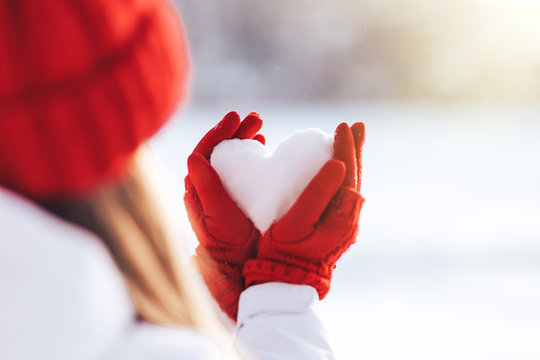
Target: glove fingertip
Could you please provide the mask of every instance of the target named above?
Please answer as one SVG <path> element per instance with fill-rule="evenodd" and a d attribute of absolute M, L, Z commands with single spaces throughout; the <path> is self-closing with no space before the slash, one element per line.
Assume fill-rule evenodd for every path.
<path fill-rule="evenodd" d="M 257 113 L 252 112 L 242 121 L 237 130 L 233 136 L 233 138 L 244 139 L 250 139 L 262 128 L 263 121 Z"/>
<path fill-rule="evenodd" d="M 231 111 L 225 115 L 222 120 L 209 131 L 207 133 L 201 140 L 197 145 L 194 151 L 201 153 L 204 157 L 208 158 L 213 150 L 215 146 L 225 139 L 231 138 L 237 130 L 240 125 L 240 118 L 239 114 L 235 111 Z"/>
<path fill-rule="evenodd" d="M 336 128 L 335 134 L 341 133 L 345 131 L 349 128 L 348 124 L 345 122 L 341 122 Z"/>
<path fill-rule="evenodd" d="M 334 140 L 334 158 L 340 160 L 346 165 L 347 173 L 344 185 L 350 187 L 356 187 L 357 183 L 357 171 L 356 150 L 355 143 L 352 131 L 346 123 L 341 123 L 336 129 Z"/>
<path fill-rule="evenodd" d="M 330 176 L 335 178 L 335 182 L 341 184 L 343 181 L 345 177 L 346 171 L 347 171 L 346 166 L 343 161 L 336 159 L 331 159 L 333 160 L 329 160 L 321 169 L 321 172 L 328 173 L 329 178 Z"/>
<path fill-rule="evenodd" d="M 262 145 L 265 145 L 266 144 L 266 140 L 265 136 L 261 134 L 258 134 L 253 137 L 253 140 L 259 141 Z"/>
<path fill-rule="evenodd" d="M 212 130 L 215 136 L 215 139 L 218 140 L 214 146 L 225 139 L 231 138 L 238 129 L 241 123 L 241 119 L 239 113 L 235 111 L 231 111 L 224 116 L 224 117 Z"/>
<path fill-rule="evenodd" d="M 229 111 L 223 118 L 217 126 L 224 125 L 230 125 L 236 123 L 240 123 L 241 119 L 239 114 L 238 112 L 233 110 L 234 111 Z"/>
<path fill-rule="evenodd" d="M 365 139 L 365 124 L 362 122 L 357 122 L 351 126 L 351 128 L 355 142 L 357 150 L 358 151 L 361 149 L 364 143 Z"/>

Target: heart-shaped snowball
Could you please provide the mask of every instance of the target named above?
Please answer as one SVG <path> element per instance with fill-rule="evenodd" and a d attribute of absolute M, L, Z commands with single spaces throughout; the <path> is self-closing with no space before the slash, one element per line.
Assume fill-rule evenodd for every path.
<path fill-rule="evenodd" d="M 258 229 L 263 232 L 267 230 L 274 220 L 280 219 L 290 208 L 311 180 L 325 163 L 333 157 L 333 137 L 318 129 L 304 129 L 296 132 L 281 141 L 274 152 L 257 141 L 236 139 L 226 140 L 217 145 L 214 149 L 210 160 L 213 167 L 218 173 L 227 192 L 240 208 L 253 222 Z"/>

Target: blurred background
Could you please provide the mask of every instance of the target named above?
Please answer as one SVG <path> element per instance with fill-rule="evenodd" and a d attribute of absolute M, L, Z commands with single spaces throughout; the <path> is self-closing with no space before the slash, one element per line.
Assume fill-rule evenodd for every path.
<path fill-rule="evenodd" d="M 276 0 L 271 2 L 239 0 L 209 0 L 202 2 L 177 0 L 189 36 L 195 67 L 192 98 L 196 103 L 215 102 L 278 101 L 282 102 L 353 101 L 380 99 L 434 100 L 447 102 L 510 101 L 537 101 L 540 97 L 540 5 L 537 0 L 463 0 L 441 1 L 417 0 Z"/>
<path fill-rule="evenodd" d="M 363 193 L 367 200 L 361 215 L 361 228 L 357 242 L 338 264 L 330 295 L 320 305 L 321 316 L 325 319 L 338 359 L 540 359 L 540 129 L 540 2 L 535 0 L 297 0 L 293 1 L 213 0 L 201 1 L 175 0 L 186 27 L 192 53 L 193 70 L 191 99 L 151 144 L 168 175 L 180 209 L 186 158 L 200 138 L 229 110 L 237 110 L 243 115 L 257 110 L 265 121 L 263 132 L 274 149 L 280 140 L 299 128 L 318 127 L 331 133 L 340 122 L 365 121 L 367 128 L 365 151 Z M 195 247 L 195 239 L 189 231 L 190 249 Z"/>

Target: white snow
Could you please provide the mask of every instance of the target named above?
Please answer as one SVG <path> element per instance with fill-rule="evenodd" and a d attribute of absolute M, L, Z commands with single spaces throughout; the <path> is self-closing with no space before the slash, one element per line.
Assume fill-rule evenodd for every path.
<path fill-rule="evenodd" d="M 219 175 L 228 193 L 249 218 L 253 221 L 256 227 L 263 232 L 276 220 L 282 217 L 290 208 L 311 180 L 325 163 L 333 157 L 333 137 L 319 129 L 311 128 L 295 132 L 281 141 L 274 152 L 269 148 L 254 140 L 243 140 L 237 139 L 225 140 L 216 146 L 211 156 L 211 164 Z"/>

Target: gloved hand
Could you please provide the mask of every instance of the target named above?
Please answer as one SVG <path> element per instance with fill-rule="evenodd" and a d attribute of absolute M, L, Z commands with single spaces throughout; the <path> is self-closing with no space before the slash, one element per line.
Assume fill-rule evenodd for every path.
<path fill-rule="evenodd" d="M 247 286 L 274 281 L 310 285 L 318 291 L 320 299 L 324 298 L 329 290 L 332 273 L 336 262 L 355 240 L 357 234 L 359 215 L 364 199 L 360 194 L 361 172 L 362 168 L 361 157 L 365 134 L 364 123 L 355 123 L 351 128 L 343 122 L 337 127 L 334 140 L 334 158 L 326 163 L 308 185 L 288 212 L 270 227 L 261 238 L 256 258 L 246 262 L 243 272 Z"/>
<path fill-rule="evenodd" d="M 185 195 L 184 200 L 189 220 L 199 242 L 194 259 L 196 265 L 212 295 L 222 309 L 231 319 L 236 320 L 239 294 L 245 289 L 241 270 L 247 260 L 255 256 L 260 233 L 253 224 L 243 213 L 228 195 L 218 175 L 209 162 L 210 156 L 215 146 L 224 140 L 232 138 L 257 140 L 264 144 L 265 140 L 263 135 L 257 133 L 263 124 L 258 114 L 252 112 L 241 123 L 239 115 L 235 112 L 230 112 L 212 129 L 200 141 L 188 159 L 188 174 L 185 180 Z"/>

